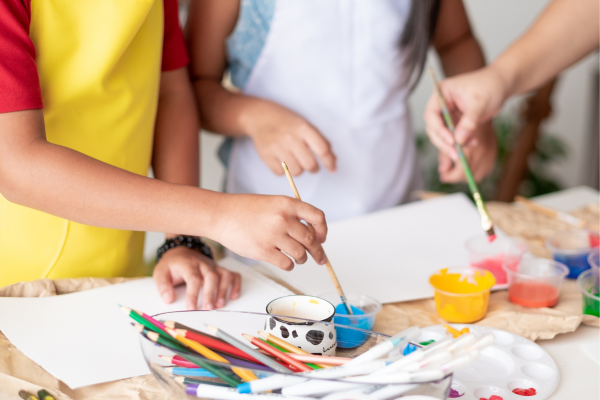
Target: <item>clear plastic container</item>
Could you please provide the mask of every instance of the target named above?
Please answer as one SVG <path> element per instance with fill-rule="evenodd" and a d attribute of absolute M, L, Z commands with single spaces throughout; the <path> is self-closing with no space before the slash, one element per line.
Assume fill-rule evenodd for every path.
<path fill-rule="evenodd" d="M 507 285 L 507 277 L 503 266 L 511 267 L 517 265 L 528 248 L 526 242 L 514 238 L 498 237 L 493 242 L 489 242 L 487 235 L 479 235 L 469 238 L 465 243 L 468 253 L 471 267 L 490 271 L 496 279 L 496 285 Z"/>
<path fill-rule="evenodd" d="M 598 280 L 593 269 L 584 272 L 578 277 L 577 282 L 582 294 L 582 310 L 583 314 L 593 315 L 600 318 L 600 293 Z"/>
<path fill-rule="evenodd" d="M 598 232 L 586 230 L 578 230 L 574 231 L 564 231 L 558 232 L 546 239 L 546 246 L 552 253 L 555 260 L 565 265 L 569 268 L 569 273 L 566 278 L 575 279 L 584 271 L 590 268 L 588 258 L 593 249 L 598 248 Z"/>
<path fill-rule="evenodd" d="M 524 257 L 519 264 L 513 269 L 506 268 L 508 279 L 508 295 L 509 299 L 512 303 L 531 308 L 551 307 L 555 305 L 558 301 L 561 286 L 565 277 L 569 273 L 569 269 L 563 264 L 554 260 L 532 257 Z"/>
<path fill-rule="evenodd" d="M 434 298 L 437 312 L 440 317 L 450 322 L 465 323 L 469 323 L 477 321 L 483 318 L 487 311 L 491 287 L 495 285 L 495 278 L 489 271 L 472 269 L 444 269 L 431 276 L 429 280 L 434 289 Z"/>
<path fill-rule="evenodd" d="M 333 322 L 337 324 L 349 326 L 367 330 L 371 330 L 374 324 L 376 316 L 382 309 L 382 304 L 377 300 L 367 295 L 356 293 L 346 293 L 346 297 L 348 302 L 353 308 L 354 315 L 348 315 L 345 307 L 341 302 L 340 298 L 337 292 L 327 292 L 318 296 L 336 305 L 336 311 Z M 336 329 L 338 340 L 338 348 L 351 348 L 359 346 L 368 340 L 368 335 L 358 331 L 341 328 Z"/>
<path fill-rule="evenodd" d="M 596 286 L 600 284 L 600 250 L 597 248 L 591 251 L 588 257 L 588 263 L 590 264 L 592 272 L 592 275 L 596 282 Z"/>
<path fill-rule="evenodd" d="M 164 313 L 152 316 L 159 320 L 165 320 L 176 321 L 198 331 L 207 332 L 204 324 L 209 324 L 223 329 L 233 336 L 238 337 L 243 341 L 242 333 L 258 336 L 256 331 L 263 331 L 266 322 L 273 314 L 226 311 L 188 311 Z M 209 392 L 215 389 L 202 385 L 197 396 L 186 395 L 186 387 L 194 383 L 181 383 L 174 379 L 177 375 L 180 381 L 184 375 L 173 374 L 169 367 L 174 367 L 163 357 L 176 355 L 171 351 L 160 346 L 140 335 L 140 339 L 143 355 L 153 375 L 167 391 L 165 398 L 175 399 L 214 398 L 208 393 L 201 393 L 203 386 Z M 421 395 L 430 396 L 436 399 L 446 399 L 452 380 L 452 374 L 439 380 L 424 382 L 415 382 L 411 384 L 401 384 L 393 382 L 394 374 L 390 374 L 390 383 L 378 383 L 379 388 L 388 390 L 395 393 L 396 397 L 403 395 Z M 359 331 L 367 337 L 366 342 L 359 346 L 351 349 L 343 349 L 338 346 L 335 356 L 353 358 L 365 352 L 375 345 L 389 338 L 389 336 L 374 332 L 326 322 L 295 318 L 299 322 L 316 322 L 333 325 L 336 329 L 354 330 Z M 313 376 L 310 380 L 335 385 L 353 383 L 358 383 L 351 380 L 331 379 L 320 379 Z M 204 359 L 203 362 L 226 370 L 231 374 L 231 365 Z M 192 377 L 200 382 L 224 383 L 213 377 Z M 260 378 L 265 376 L 265 370 L 249 368 Z M 284 376 L 282 374 L 268 371 L 268 374 Z M 373 384 L 361 384 L 367 387 L 373 387 Z M 276 317 L 290 318 L 280 315 Z M 216 389 L 220 391 L 227 388 Z"/>

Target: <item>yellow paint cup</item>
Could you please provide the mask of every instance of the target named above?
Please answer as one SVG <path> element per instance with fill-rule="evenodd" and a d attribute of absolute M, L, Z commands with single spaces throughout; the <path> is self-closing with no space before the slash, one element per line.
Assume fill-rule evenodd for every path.
<path fill-rule="evenodd" d="M 434 298 L 436 306 L 436 310 L 439 316 L 449 322 L 464 323 L 469 323 L 477 321 L 483 318 L 487 312 L 490 290 L 496 281 L 492 273 L 484 270 L 473 269 L 449 270 L 447 268 L 439 271 L 431 276 L 429 280 L 434 289 Z"/>

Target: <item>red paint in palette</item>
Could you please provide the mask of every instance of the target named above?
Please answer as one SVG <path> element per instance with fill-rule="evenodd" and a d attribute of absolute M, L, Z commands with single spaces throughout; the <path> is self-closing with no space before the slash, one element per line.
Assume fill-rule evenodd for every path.
<path fill-rule="evenodd" d="M 501 396 L 493 395 L 488 399 L 484 398 L 480 398 L 479 400 L 503 400 L 503 398 Z"/>
<path fill-rule="evenodd" d="M 518 395 L 523 396 L 532 396 L 536 395 L 536 391 L 535 388 L 529 388 L 525 389 L 521 388 L 515 388 L 512 392 Z"/>
<path fill-rule="evenodd" d="M 506 267 L 511 270 L 515 270 L 521 258 L 513 257 L 504 257 L 503 254 L 495 257 L 482 260 L 482 261 L 470 263 L 472 267 L 489 271 L 493 274 L 496 279 L 496 284 L 507 284 L 507 276 L 503 266 L 506 262 Z"/>

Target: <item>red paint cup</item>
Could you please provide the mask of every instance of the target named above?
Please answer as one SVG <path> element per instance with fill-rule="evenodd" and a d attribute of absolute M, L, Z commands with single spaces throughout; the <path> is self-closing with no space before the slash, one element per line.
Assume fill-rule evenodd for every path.
<path fill-rule="evenodd" d="M 558 301 L 561 285 L 565 277 L 569 273 L 569 269 L 562 263 L 552 260 L 533 257 L 524 257 L 518 265 L 513 268 L 504 267 L 508 280 L 508 295 L 509 299 L 512 303 L 531 308 L 551 307 L 555 305 Z"/>
<path fill-rule="evenodd" d="M 469 256 L 471 267 L 490 271 L 496 279 L 496 284 L 504 286 L 507 282 L 507 276 L 504 267 L 514 269 L 519 263 L 523 255 L 527 250 L 527 245 L 524 241 L 513 238 L 499 237 L 491 243 L 487 240 L 487 235 L 479 235 L 469 238 L 465 243 Z"/>

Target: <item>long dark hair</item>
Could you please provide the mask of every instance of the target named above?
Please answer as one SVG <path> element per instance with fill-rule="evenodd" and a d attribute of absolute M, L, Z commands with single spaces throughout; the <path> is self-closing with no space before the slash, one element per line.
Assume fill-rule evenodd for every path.
<path fill-rule="evenodd" d="M 405 78 L 412 92 L 418 82 L 422 74 L 427 56 L 428 49 L 435 30 L 440 7 L 440 0 L 412 0 L 410 13 L 400 41 L 401 47 L 407 51 L 404 61 L 404 65 L 408 72 Z"/>

